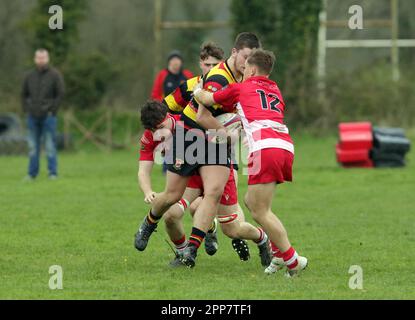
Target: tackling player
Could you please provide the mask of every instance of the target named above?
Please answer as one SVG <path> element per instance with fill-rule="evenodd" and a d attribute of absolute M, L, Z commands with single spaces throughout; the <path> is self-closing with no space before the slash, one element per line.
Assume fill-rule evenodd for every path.
<path fill-rule="evenodd" d="M 237 193 L 235 185 L 237 185 L 237 173 L 235 169 L 226 186 L 224 194 L 221 199 L 220 222 L 224 233 L 233 239 L 232 245 L 242 261 L 249 259 L 249 249 L 245 241 L 237 238 L 252 239 L 258 246 L 262 264 L 269 264 L 270 257 L 265 233 L 249 224 L 245 224 L 245 219 L 242 209 L 237 201 Z M 152 203 L 156 194 L 152 190 L 150 176 L 154 159 L 153 151 L 160 142 L 154 142 L 153 133 L 158 127 L 167 127 L 175 129 L 171 126 L 179 118 L 167 116 L 160 111 L 154 103 L 151 108 L 142 111 L 142 119 L 144 126 L 150 128 L 144 134 L 141 141 L 139 177 L 140 186 L 145 195 L 145 203 Z M 171 262 L 172 267 L 179 265 L 182 252 L 187 243 L 184 231 L 182 220 L 185 209 L 192 202 L 190 209 L 191 213 L 195 211 L 201 199 L 192 203 L 198 197 L 203 194 L 203 184 L 200 176 L 194 176 L 190 179 L 182 199 L 177 204 L 172 206 L 164 215 L 165 219 L 166 229 L 171 240 L 176 245 L 176 259 Z M 186 81 L 170 95 L 165 98 L 164 102 L 169 108 L 169 112 L 177 113 L 182 111 L 192 97 L 193 88 L 201 78 L 196 77 Z M 200 66 L 204 76 L 216 65 L 223 60 L 223 50 L 213 43 L 206 43 L 201 46 L 200 59 Z M 217 251 L 216 219 L 206 235 L 205 247 L 207 254 L 212 255 Z M 138 239 L 136 246 L 139 251 L 146 249 Z M 164 119 L 163 124 L 159 123 Z"/>
<path fill-rule="evenodd" d="M 149 101 L 143 107 L 141 111 L 141 121 L 146 129 L 141 140 L 139 181 L 142 189 L 151 188 L 151 182 L 150 175 L 154 160 L 154 153 L 156 149 L 163 149 L 162 141 L 168 141 L 176 129 L 179 116 L 168 114 L 165 105 L 156 101 Z M 241 219 L 239 207 L 235 180 L 233 175 L 232 171 L 220 201 L 220 206 L 218 212 L 218 219 L 224 234 L 231 238 L 240 238 L 254 241 L 258 246 L 260 252 L 261 264 L 267 266 L 270 262 L 270 255 L 268 242 L 268 238 L 261 228 L 257 228 Z M 166 212 L 164 221 L 168 221 L 172 215 L 178 220 L 173 227 L 172 222 L 166 223 L 167 231 L 171 239 L 176 244 L 177 258 L 170 264 L 174 266 L 182 265 L 180 261 L 182 248 L 178 248 L 178 243 L 173 239 L 183 239 L 185 243 L 185 237 L 182 221 L 184 211 L 188 205 L 188 201 L 183 200 L 193 196 L 192 201 L 203 194 L 203 184 L 199 175 L 194 175 L 190 179 L 183 198 Z M 201 201 L 197 201 L 192 204 L 194 206 L 193 213 Z M 139 249 L 140 242 L 137 249 Z"/>
<path fill-rule="evenodd" d="M 288 130 L 284 123 L 285 104 L 277 84 L 269 78 L 275 62 L 275 57 L 273 53 L 265 50 L 256 50 L 247 58 L 244 74 L 244 83 L 232 84 L 222 90 L 212 93 L 197 88 L 194 93 L 195 98 L 203 104 L 209 105 L 213 103 L 220 103 L 226 108 L 231 108 L 235 105 L 242 120 L 243 126 L 247 136 L 250 153 L 248 167 L 248 190 L 245 198 L 245 202 L 255 221 L 261 225 L 269 236 L 273 244 L 274 257 L 273 262 L 265 272 L 270 273 L 285 266 L 287 267 L 287 277 L 296 275 L 306 268 L 308 262 L 306 258 L 298 255 L 290 243 L 285 228 L 281 222 L 271 210 L 272 199 L 277 185 L 286 181 L 292 181 L 292 168 L 294 156 L 294 146 Z"/>
<path fill-rule="evenodd" d="M 154 148 L 159 144 L 153 141 L 153 134 L 151 130 L 155 131 L 154 121 L 160 118 L 161 113 L 156 110 L 149 109 L 148 112 L 142 112 L 141 120 L 145 122 L 143 126 L 151 129 L 146 130 L 141 140 L 141 145 L 139 167 L 138 178 L 140 186 L 145 196 L 144 202 L 151 204 L 157 195 L 152 189 L 150 176 L 154 160 Z M 176 249 L 176 258 L 169 264 L 174 267 L 181 265 L 180 258 L 183 250 L 187 244 L 182 219 L 185 210 L 200 194 L 199 188 L 191 182 L 180 201 L 166 212 L 164 222 L 165 220 L 166 230 Z M 192 98 L 193 90 L 201 78 L 199 75 L 184 82 L 170 94 L 164 98 L 163 103 L 169 108 L 169 112 L 175 114 L 180 114 Z M 212 68 L 223 60 L 224 54 L 223 50 L 218 46 L 211 42 L 202 44 L 199 56 L 199 63 L 203 76 L 207 74 Z M 216 219 L 207 233 L 205 244 L 205 250 L 210 255 L 215 254 L 218 248 L 216 232 Z M 136 248 L 141 251 L 145 249 L 139 241 L 135 241 Z M 180 116 L 175 116 L 173 120 L 179 120 Z M 170 119 L 165 114 L 166 120 Z M 160 150 L 163 154 L 165 150 Z M 243 248 L 245 246 L 239 245 Z"/>
<path fill-rule="evenodd" d="M 145 247 L 158 222 L 169 208 L 182 198 L 190 177 L 198 171 L 202 179 L 204 188 L 204 196 L 195 213 L 192 231 L 188 245 L 183 253 L 183 263 L 190 267 L 194 266 L 199 246 L 203 241 L 209 228 L 217 213 L 220 200 L 229 177 L 231 164 L 230 157 L 227 153 L 227 147 L 208 142 L 205 138 L 205 129 L 197 123 L 197 104 L 193 99 L 182 112 L 181 119 L 184 123 L 182 128 L 178 127 L 173 136 L 173 147 L 169 154 L 171 158 L 168 168 L 165 191 L 156 198 L 146 220 L 142 223 L 135 239 Z M 241 33 L 237 38 L 230 58 L 212 69 L 206 76 L 204 80 L 205 88 L 211 91 L 216 91 L 230 84 L 242 80 L 246 59 L 254 48 L 260 47 L 260 43 L 256 35 L 249 33 Z M 193 148 L 196 143 L 197 159 L 187 159 L 186 150 Z M 221 105 L 212 105 L 209 110 L 212 114 L 217 115 L 223 113 Z M 190 136 L 190 139 L 184 138 Z"/>

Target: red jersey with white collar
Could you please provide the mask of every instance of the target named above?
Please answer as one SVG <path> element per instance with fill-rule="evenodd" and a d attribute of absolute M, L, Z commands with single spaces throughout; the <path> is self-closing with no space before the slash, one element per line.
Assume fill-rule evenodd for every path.
<path fill-rule="evenodd" d="M 154 161 L 154 155 L 158 148 L 157 148 L 163 141 L 163 139 L 157 135 L 157 131 L 153 132 L 150 130 L 146 129 L 143 134 L 140 141 L 140 152 L 139 161 Z M 175 130 L 177 121 L 180 121 L 180 115 L 176 115 L 166 114 L 173 121 L 173 125 L 172 134 Z M 161 147 L 160 149 L 161 153 L 163 151 Z"/>
<path fill-rule="evenodd" d="M 242 83 L 230 84 L 225 88 L 213 94 L 215 102 L 222 105 L 225 111 L 231 112 L 232 108 L 236 108 L 239 114 L 247 136 L 250 153 L 263 149 L 272 148 L 277 148 L 284 149 L 294 154 L 294 149 L 293 142 L 289 134 L 289 130 L 284 123 L 284 118 L 285 104 L 281 93 L 276 83 L 264 76 L 256 76 L 250 78 Z"/>

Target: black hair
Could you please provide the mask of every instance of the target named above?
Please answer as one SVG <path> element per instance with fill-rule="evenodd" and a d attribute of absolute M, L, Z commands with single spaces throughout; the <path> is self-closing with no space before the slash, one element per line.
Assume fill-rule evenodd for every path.
<path fill-rule="evenodd" d="M 157 127 L 166 117 L 168 109 L 164 103 L 157 101 L 153 100 L 149 100 L 142 106 L 141 111 L 141 122 L 145 129 L 155 130 Z"/>

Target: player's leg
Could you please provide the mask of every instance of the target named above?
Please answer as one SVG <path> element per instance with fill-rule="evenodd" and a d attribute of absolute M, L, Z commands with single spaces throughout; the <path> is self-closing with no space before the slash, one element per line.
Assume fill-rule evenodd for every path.
<path fill-rule="evenodd" d="M 242 210 L 239 203 L 231 205 L 220 205 L 218 212 L 218 217 L 223 233 L 232 239 L 237 239 L 252 240 L 258 247 L 262 266 L 268 266 L 271 261 L 271 253 L 270 253 L 268 237 L 262 228 L 258 228 L 245 221 L 241 221 L 240 216 Z M 243 247 L 238 246 L 233 242 L 232 244 L 235 250 L 238 254 L 241 260 L 245 261 L 249 259 L 249 250 L 246 242 Z"/>
<path fill-rule="evenodd" d="M 183 218 L 185 211 L 189 206 L 189 203 L 192 202 L 199 197 L 201 193 L 200 189 L 187 188 L 181 200 L 171 207 L 163 216 L 166 228 L 166 232 L 168 233 L 170 239 L 174 245 L 176 250 L 176 256 L 174 260 L 170 262 L 170 266 L 175 267 L 182 265 L 181 260 L 183 251 L 187 245 L 186 235 L 185 234 L 183 222 Z"/>
<path fill-rule="evenodd" d="M 279 249 L 284 252 L 291 247 L 286 231 L 280 220 L 272 213 L 271 208 L 272 199 L 273 197 L 276 184 L 274 183 L 267 184 L 248 185 L 248 190 L 245 196 L 245 202 L 252 215 L 253 219 L 262 226 L 274 244 L 276 244 Z"/>
<path fill-rule="evenodd" d="M 218 225 L 217 219 L 215 218 L 212 223 L 206 235 L 204 243 L 205 245 L 205 250 L 207 254 L 212 256 L 213 255 L 217 252 L 218 248 L 217 227 L 217 223 Z M 190 213 L 193 217 L 196 211 L 202 200 L 202 196 L 193 201 L 191 204 L 189 208 Z"/>
<path fill-rule="evenodd" d="M 174 244 L 178 240 L 184 237 L 185 233 L 182 219 L 186 210 L 192 202 L 200 196 L 201 192 L 199 189 L 193 189 L 187 188 L 182 198 L 177 203 L 170 207 L 168 211 L 163 215 L 166 229 L 166 231 Z"/>
<path fill-rule="evenodd" d="M 181 199 L 185 191 L 189 177 L 181 176 L 172 172 L 168 171 L 166 178 L 166 186 L 164 192 L 157 196 L 150 211 L 144 219 L 136 235 L 135 244 L 136 249 L 140 251 L 144 251 L 151 235 L 156 229 L 159 221 L 165 212 L 173 205 Z"/>
<path fill-rule="evenodd" d="M 250 259 L 250 254 L 249 247 L 247 241 L 239 238 L 234 238 L 231 242 L 234 250 L 239 256 L 239 257 L 242 261 L 246 261 Z M 235 182 L 235 192 L 237 196 L 238 177 L 239 178 L 237 169 L 233 168 L 233 178 Z M 238 220 L 242 222 L 245 221 L 245 216 L 241 206 L 240 206 L 238 202 L 239 211 L 238 212 Z"/>
<path fill-rule="evenodd" d="M 156 221 L 160 220 L 163 215 L 170 207 L 181 199 L 186 189 L 188 183 L 189 177 L 179 175 L 168 170 L 166 177 L 166 183 L 165 190 L 154 200 L 152 208 L 149 216 L 151 220 Z"/>
<path fill-rule="evenodd" d="M 203 197 L 201 196 L 199 197 L 192 202 L 189 207 L 189 211 L 192 217 L 194 216 L 197 209 L 201 202 Z"/>
<path fill-rule="evenodd" d="M 202 178 L 204 189 L 204 196 L 193 217 L 193 226 L 191 235 L 189 239 L 189 244 L 184 254 L 184 263 L 190 267 L 194 267 L 198 248 L 203 241 L 217 213 L 219 202 L 230 173 L 230 169 L 225 166 L 215 165 L 201 166 L 199 172 Z"/>
<path fill-rule="evenodd" d="M 282 254 L 283 260 L 289 271 L 297 271 L 298 268 L 304 269 L 307 264 L 307 260 L 302 257 L 300 262 L 299 256 L 291 245 L 286 230 L 281 222 L 275 214 L 271 210 L 271 205 L 276 185 L 275 183 L 269 183 L 267 184 L 259 184 L 249 185 L 245 200 L 246 204 L 250 211 L 255 221 L 262 226 L 264 230 L 268 235 L 270 239 L 276 246 Z"/>

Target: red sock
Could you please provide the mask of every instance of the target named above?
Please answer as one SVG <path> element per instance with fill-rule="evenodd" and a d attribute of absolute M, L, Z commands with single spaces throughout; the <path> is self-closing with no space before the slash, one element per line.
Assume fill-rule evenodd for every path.
<path fill-rule="evenodd" d="M 185 211 L 189 205 L 188 201 L 183 198 L 180 200 L 179 200 L 177 204 L 180 206 L 183 211 Z"/>
<path fill-rule="evenodd" d="M 282 258 L 283 258 L 283 255 L 277 246 L 272 242 L 271 243 L 271 248 L 273 255 L 273 257 Z"/>
<path fill-rule="evenodd" d="M 172 240 L 172 241 L 174 244 L 176 248 L 176 249 L 181 250 L 185 248 L 187 244 L 186 238 L 184 234 L 179 240 Z"/>
<path fill-rule="evenodd" d="M 262 242 L 263 241 L 265 237 L 265 233 L 264 232 L 261 228 L 257 228 L 260 233 L 260 238 L 258 240 L 254 241 L 254 242 L 258 244 Z"/>
<path fill-rule="evenodd" d="M 283 258 L 286 265 L 289 269 L 291 269 L 295 268 L 298 264 L 298 259 L 297 261 L 298 255 L 293 247 L 290 247 L 286 252 L 282 253 Z"/>

